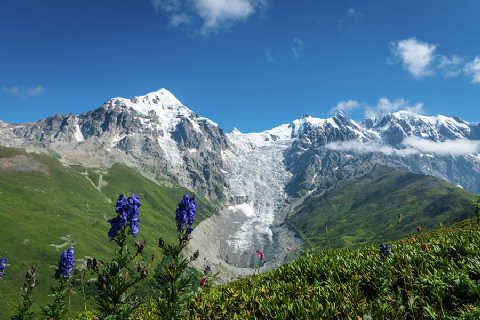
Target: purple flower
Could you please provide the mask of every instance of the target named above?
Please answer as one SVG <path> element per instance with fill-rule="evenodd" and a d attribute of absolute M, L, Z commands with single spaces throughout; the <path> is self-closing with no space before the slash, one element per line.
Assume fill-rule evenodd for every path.
<path fill-rule="evenodd" d="M 390 249 L 390 247 L 388 243 L 385 245 L 382 243 L 378 246 L 380 246 L 380 250 L 379 252 L 381 257 L 383 258 L 387 257 L 391 254 Z"/>
<path fill-rule="evenodd" d="M 0 279 L 2 279 L 5 273 L 4 274 L 4 270 L 6 266 L 6 261 L 9 259 L 4 258 L 0 258 Z"/>
<path fill-rule="evenodd" d="M 130 229 L 132 236 L 136 237 L 136 235 L 139 231 L 138 221 L 139 222 L 142 220 L 137 217 L 139 216 L 138 209 L 141 205 L 139 196 L 136 194 L 132 194 L 127 200 L 124 194 L 121 194 L 116 202 L 116 206 L 115 210 L 117 214 L 117 217 L 108 221 L 111 225 L 108 235 L 111 241 L 113 240 L 122 227 L 126 228 L 128 226 Z"/>
<path fill-rule="evenodd" d="M 69 247 L 68 251 L 63 251 L 59 262 L 56 276 L 60 275 L 58 274 L 63 274 L 65 278 L 69 278 L 71 277 L 71 273 L 74 265 L 75 260 L 73 259 L 74 257 L 74 249 L 73 247 Z"/>
<path fill-rule="evenodd" d="M 178 205 L 178 209 L 176 209 L 176 215 L 175 219 L 177 226 L 177 232 L 181 232 L 187 225 L 193 225 L 195 219 L 194 218 L 196 211 L 196 203 L 193 195 L 190 199 L 188 195 L 184 195 L 183 199 Z M 193 227 L 192 230 L 193 232 Z"/>
<path fill-rule="evenodd" d="M 190 233 L 195 229 L 191 227 L 189 227 L 186 229 L 186 233 L 188 234 L 192 234 Z"/>
<path fill-rule="evenodd" d="M 209 264 L 207 264 L 206 268 L 205 266 L 204 274 L 205 274 L 210 271 L 211 271 L 211 268 Z"/>

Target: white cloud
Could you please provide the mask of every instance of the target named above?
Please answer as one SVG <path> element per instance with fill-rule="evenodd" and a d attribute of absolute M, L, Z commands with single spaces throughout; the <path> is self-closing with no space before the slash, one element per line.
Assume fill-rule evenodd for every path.
<path fill-rule="evenodd" d="M 171 26 L 177 27 L 181 24 L 190 23 L 194 21 L 201 21 L 200 34 L 207 35 L 213 32 L 218 32 L 222 29 L 228 28 L 238 22 L 245 20 L 256 12 L 266 9 L 267 5 L 266 0 L 150 0 L 156 11 L 162 10 L 171 15 Z"/>
<path fill-rule="evenodd" d="M 33 89 L 32 88 L 28 88 L 23 92 L 26 94 L 30 96 L 34 96 L 39 94 L 40 93 L 44 91 L 44 90 L 43 86 L 39 85 L 37 87 Z"/>
<path fill-rule="evenodd" d="M 474 60 L 466 64 L 464 68 L 464 72 L 467 74 L 472 75 L 472 79 L 471 83 L 480 83 L 480 57 L 478 56 L 476 56 Z"/>
<path fill-rule="evenodd" d="M 358 20 L 363 20 L 363 15 L 359 13 L 354 9 L 353 8 L 349 8 L 349 9 L 345 15 L 339 20 L 338 24 L 340 25 L 344 24 L 347 20 L 355 20 L 360 21 Z"/>
<path fill-rule="evenodd" d="M 269 48 L 265 53 L 265 57 L 268 63 L 273 63 L 274 61 L 274 59 L 271 53 L 271 51 Z"/>
<path fill-rule="evenodd" d="M 172 15 L 170 23 L 172 27 L 177 27 L 182 24 L 187 24 L 191 22 L 191 18 L 185 14 L 183 13 L 179 14 L 176 14 Z"/>
<path fill-rule="evenodd" d="M 432 44 L 417 41 L 415 37 L 403 40 L 391 44 L 392 53 L 402 60 L 403 67 L 409 71 L 415 78 L 419 78 L 427 76 L 433 75 L 433 72 L 430 68 L 431 64 L 435 57 L 434 53 L 436 46 Z"/>
<path fill-rule="evenodd" d="M 410 148 L 400 149 L 396 149 L 390 146 L 384 145 L 379 144 L 374 142 L 370 142 L 364 143 L 358 140 L 351 140 L 349 141 L 333 142 L 326 144 L 323 148 L 331 150 L 344 151 L 348 151 L 356 153 L 364 153 L 377 152 L 382 153 L 386 155 L 405 155 L 418 154 L 420 151 Z"/>
<path fill-rule="evenodd" d="M 405 140 L 401 143 L 407 148 L 399 149 L 386 145 L 379 144 L 375 142 L 370 142 L 364 143 L 358 140 L 354 140 L 328 143 L 323 148 L 331 150 L 344 151 L 358 153 L 366 153 L 375 152 L 382 153 L 386 155 L 405 155 L 405 156 L 422 153 L 433 153 L 442 156 L 449 155 L 460 156 L 480 152 L 480 141 L 476 141 L 464 139 L 451 140 L 447 140 L 443 142 L 436 142 L 413 136 L 403 139 Z"/>
<path fill-rule="evenodd" d="M 157 13 L 159 8 L 160 9 L 169 12 L 178 10 L 181 6 L 181 1 L 179 0 L 151 0 L 151 2 Z"/>
<path fill-rule="evenodd" d="M 458 156 L 472 154 L 480 151 L 480 141 L 477 141 L 465 139 L 447 140 L 443 142 L 435 142 L 430 140 L 422 139 L 418 137 L 408 137 L 401 143 L 408 147 L 420 149 L 424 152 L 429 153 L 434 153 L 438 155 L 451 155 Z"/>
<path fill-rule="evenodd" d="M 334 114 L 335 112 L 340 110 L 348 114 L 349 112 L 353 110 L 361 107 L 361 106 L 357 101 L 353 100 L 350 100 L 346 101 L 342 101 L 337 104 L 338 105 L 330 109 L 329 114 Z"/>
<path fill-rule="evenodd" d="M 437 68 L 443 71 L 442 72 L 445 78 L 453 77 L 458 76 L 461 72 L 462 71 L 460 66 L 464 61 L 460 56 L 454 55 L 453 54 L 452 59 L 448 59 L 446 56 L 440 55 L 438 57 L 439 63 L 436 68 Z"/>
<path fill-rule="evenodd" d="M 10 89 L 6 88 L 8 87 L 3 86 L 2 89 L 4 93 L 9 94 L 13 94 L 18 96 L 22 96 L 21 92 L 20 91 L 17 87 L 13 87 Z"/>
<path fill-rule="evenodd" d="M 26 89 L 22 91 L 20 90 L 16 87 L 11 87 L 10 89 L 4 86 L 2 87 L 2 91 L 7 94 L 13 94 L 23 98 L 27 98 L 29 96 L 35 96 L 44 91 L 44 90 L 43 86 L 39 85 L 37 87 L 33 88 L 26 88 Z"/>
<path fill-rule="evenodd" d="M 423 114 L 425 111 L 423 105 L 423 103 L 419 102 L 412 106 L 411 107 L 410 102 L 404 99 L 398 99 L 394 101 L 391 101 L 387 98 L 379 98 L 377 105 L 373 106 L 365 106 L 365 118 L 369 118 L 373 116 L 380 111 L 392 112 L 400 110 L 405 110 L 417 114 Z"/>
<path fill-rule="evenodd" d="M 297 38 L 294 39 L 292 46 L 292 52 L 295 58 L 298 58 L 301 53 L 303 49 L 304 44 L 302 40 L 297 37 Z"/>

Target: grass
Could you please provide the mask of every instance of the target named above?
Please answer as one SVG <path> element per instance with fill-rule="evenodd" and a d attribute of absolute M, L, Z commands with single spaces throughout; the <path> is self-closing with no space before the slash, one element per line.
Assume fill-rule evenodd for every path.
<path fill-rule="evenodd" d="M 305 251 L 300 259 L 260 275 L 252 276 L 224 285 L 210 288 L 194 295 L 188 302 L 190 313 L 186 319 L 455 319 L 480 319 L 480 218 L 474 218 L 440 229 L 409 236 L 409 244 L 405 238 L 391 244 L 392 254 L 386 258 L 380 257 L 377 245 L 355 250 L 347 248 L 317 252 Z M 151 307 L 146 303 L 138 313 L 138 319 L 155 319 Z M 428 250 L 424 250 L 424 243 L 428 244 Z"/>
<path fill-rule="evenodd" d="M 402 223 L 400 227 L 400 235 L 404 235 L 417 226 L 428 229 L 436 228 L 440 223 L 449 224 L 473 217 L 473 214 L 467 204 L 476 197 L 470 193 L 447 182 L 433 177 L 405 172 L 386 167 L 382 167 L 359 178 L 344 183 L 320 196 L 314 196 L 306 199 L 302 206 L 296 210 L 295 215 L 289 217 L 288 224 L 298 231 L 316 250 L 328 245 L 325 233 L 325 225 L 331 231 L 330 240 L 333 247 L 342 246 L 345 239 L 351 248 L 357 248 L 370 244 L 394 240 L 397 236 L 397 224 L 390 218 L 402 214 Z"/>
<path fill-rule="evenodd" d="M 109 243 L 107 234 L 110 227 L 107 220 L 115 217 L 114 204 L 120 193 L 137 193 L 141 198 L 142 206 L 139 210 L 141 217 L 139 239 L 148 241 L 143 258 L 148 261 L 152 252 L 160 259 L 162 258 L 157 246 L 158 238 L 162 237 L 168 245 L 176 241 L 175 209 L 185 193 L 192 195 L 190 191 L 177 185 L 170 187 L 159 185 L 144 177 L 139 173 L 121 164 L 114 165 L 102 175 L 102 180 L 108 183 L 99 192 L 83 173 L 87 172 L 90 179 L 96 177 L 93 170 L 79 166 L 64 167 L 57 159 L 45 154 L 31 154 L 19 149 L 0 147 L 0 159 L 18 156 L 24 156 L 47 168 L 47 174 L 36 171 L 10 171 L 0 170 L 0 232 L 1 236 L 0 249 L 0 257 L 7 258 L 6 274 L 0 284 L 1 297 L 6 296 L 0 304 L 1 318 L 12 313 L 8 305 L 15 306 L 20 302 L 20 290 L 25 279 L 25 271 L 34 264 L 38 269 L 38 284 L 35 294 L 37 298 L 33 309 L 38 311 L 40 307 L 52 301 L 47 295 L 49 285 L 56 285 L 53 277 L 62 251 L 73 245 L 75 249 L 76 266 L 74 272 L 75 285 L 71 301 L 71 313 L 76 314 L 84 310 L 83 294 L 79 279 L 81 268 L 85 268 L 87 257 L 96 257 L 108 261 L 114 247 L 113 243 Z M 196 218 L 197 223 L 212 215 L 215 209 L 205 198 L 197 199 L 198 207 Z M 93 282 L 87 282 L 95 276 L 87 271 L 85 276 L 88 293 L 93 294 Z M 94 299 L 88 295 L 87 308 L 94 309 Z"/>
<path fill-rule="evenodd" d="M 346 248 L 317 252 L 305 251 L 300 259 L 260 275 L 252 276 L 224 285 L 207 288 L 191 297 L 188 303 L 189 315 L 185 319 L 406 319 L 480 319 L 480 218 L 473 218 L 448 227 L 428 232 L 417 233 L 404 239 L 391 243 L 392 254 L 385 258 L 380 257 L 378 246 L 370 246 L 357 250 Z M 145 302 L 138 312 L 136 319 L 156 319 L 154 306 Z M 98 319 L 93 312 L 87 312 L 76 319 Z M 423 249 L 426 242 L 428 250 Z"/>

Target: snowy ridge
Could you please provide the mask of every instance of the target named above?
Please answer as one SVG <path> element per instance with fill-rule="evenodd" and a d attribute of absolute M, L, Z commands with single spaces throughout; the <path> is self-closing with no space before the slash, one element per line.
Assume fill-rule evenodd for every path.
<path fill-rule="evenodd" d="M 471 127 L 477 126 L 477 123 L 469 123 L 457 117 L 451 118 L 440 115 L 430 116 L 425 116 L 416 114 L 409 111 L 399 111 L 394 113 L 381 112 L 369 119 L 365 119 L 362 124 L 369 133 L 372 139 L 377 140 L 382 137 L 390 135 L 394 132 L 404 138 L 406 137 L 415 136 L 435 141 L 440 141 L 460 139 L 471 139 Z"/>
<path fill-rule="evenodd" d="M 339 113 L 333 117 L 326 119 L 315 118 L 305 115 L 289 124 L 284 124 L 269 130 L 258 133 L 242 133 L 236 128 L 232 129 L 227 135 L 234 147 L 233 151 L 223 151 L 222 157 L 226 165 L 228 181 L 230 182 L 229 196 L 231 205 L 228 209 L 235 214 L 242 212 L 247 218 L 234 234 L 227 239 L 227 243 L 234 252 L 239 252 L 265 237 L 271 242 L 274 219 L 283 206 L 287 197 L 286 186 L 293 175 L 287 170 L 284 160 L 284 153 L 302 134 L 318 129 L 322 132 L 326 132 L 327 128 L 334 128 L 340 130 L 344 128 L 358 133 L 362 138 L 366 135 L 359 126 L 353 122 L 344 118 L 343 114 Z"/>

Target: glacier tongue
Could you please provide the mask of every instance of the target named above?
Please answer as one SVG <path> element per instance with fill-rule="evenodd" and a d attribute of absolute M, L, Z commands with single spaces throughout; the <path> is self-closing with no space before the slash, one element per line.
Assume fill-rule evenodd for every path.
<path fill-rule="evenodd" d="M 238 132 L 229 133 L 228 137 L 234 147 L 234 151 L 223 151 L 222 157 L 226 166 L 228 179 L 230 183 L 229 196 L 231 205 L 229 209 L 235 216 L 242 211 L 246 218 L 235 232 L 229 236 L 226 241 L 232 252 L 237 254 L 250 249 L 256 244 L 266 241 L 273 243 L 273 224 L 276 213 L 282 208 L 286 197 L 285 186 L 291 175 L 287 170 L 283 160 L 283 153 L 293 142 L 290 134 L 279 136 L 271 134 L 269 130 L 261 133 L 242 134 Z"/>

